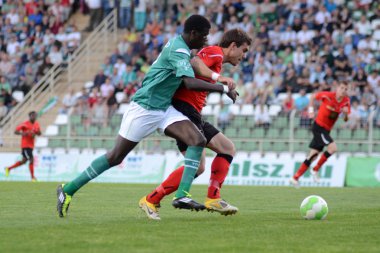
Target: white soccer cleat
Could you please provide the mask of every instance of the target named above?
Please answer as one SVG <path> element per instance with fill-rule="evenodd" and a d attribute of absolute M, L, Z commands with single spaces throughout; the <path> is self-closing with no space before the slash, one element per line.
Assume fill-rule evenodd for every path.
<path fill-rule="evenodd" d="M 320 178 L 318 173 L 319 172 L 312 169 L 311 172 L 310 172 L 313 178 L 313 180 L 315 183 L 319 183 L 320 182 Z"/>
<path fill-rule="evenodd" d="M 299 189 L 300 188 L 299 181 L 295 179 L 292 177 L 290 180 L 290 184 L 296 188 L 297 189 Z"/>

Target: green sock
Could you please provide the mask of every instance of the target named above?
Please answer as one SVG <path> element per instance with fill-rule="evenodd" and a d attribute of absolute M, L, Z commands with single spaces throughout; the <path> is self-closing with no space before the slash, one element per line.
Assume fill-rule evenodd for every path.
<path fill-rule="evenodd" d="M 180 184 L 176 193 L 175 197 L 178 198 L 186 196 L 189 191 L 190 191 L 191 185 L 194 179 L 194 177 L 198 169 L 202 154 L 204 148 L 203 147 L 195 146 L 189 146 L 186 151 L 185 157 L 185 161 L 184 170 Z"/>
<path fill-rule="evenodd" d="M 84 171 L 76 178 L 72 181 L 64 185 L 64 189 L 63 187 L 64 192 L 71 196 L 83 186 L 87 183 L 94 178 L 98 176 L 105 171 L 110 168 L 110 166 L 107 159 L 105 155 L 102 155 L 93 161 L 89 167 Z"/>

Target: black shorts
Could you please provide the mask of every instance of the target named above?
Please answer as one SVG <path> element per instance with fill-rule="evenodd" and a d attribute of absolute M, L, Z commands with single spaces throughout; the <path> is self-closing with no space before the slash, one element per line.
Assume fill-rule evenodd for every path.
<path fill-rule="evenodd" d="M 330 135 L 330 131 L 327 130 L 315 122 L 314 123 L 312 127 L 313 138 L 309 146 L 310 148 L 315 149 L 319 151 L 322 151 L 324 147 L 328 145 L 334 141 Z"/>
<path fill-rule="evenodd" d="M 31 148 L 22 148 L 22 154 L 23 158 L 24 158 L 28 160 L 34 159 L 33 158 L 33 149 Z"/>
<path fill-rule="evenodd" d="M 178 111 L 189 118 L 191 122 L 193 122 L 202 133 L 206 139 L 208 144 L 212 138 L 219 133 L 219 130 L 214 127 L 213 125 L 208 122 L 204 121 L 201 114 L 191 105 L 183 101 L 179 100 L 173 100 L 172 103 L 173 107 Z M 177 145 L 179 149 L 181 152 L 186 151 L 188 146 L 184 143 L 180 141 L 177 140 Z"/>

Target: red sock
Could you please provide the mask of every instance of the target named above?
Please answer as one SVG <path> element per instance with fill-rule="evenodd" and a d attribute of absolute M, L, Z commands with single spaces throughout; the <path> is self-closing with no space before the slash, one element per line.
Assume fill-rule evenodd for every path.
<path fill-rule="evenodd" d="M 19 161 L 17 162 L 11 166 L 7 168 L 10 170 L 20 166 L 23 164 L 21 161 Z"/>
<path fill-rule="evenodd" d="M 34 173 L 34 164 L 33 163 L 29 163 L 29 168 L 32 179 L 34 179 L 35 178 Z"/>
<path fill-rule="evenodd" d="M 181 180 L 184 169 L 183 165 L 172 172 L 167 179 L 163 182 L 154 190 L 149 194 L 147 196 L 147 201 L 151 203 L 158 204 L 162 200 L 164 196 L 168 195 L 177 190 Z"/>
<path fill-rule="evenodd" d="M 317 165 L 312 169 L 315 171 L 319 171 L 320 167 L 327 161 L 328 157 L 327 158 L 325 153 L 323 153 L 320 158 L 318 162 L 317 161 Z"/>
<path fill-rule="evenodd" d="M 300 176 L 301 177 L 304 174 L 309 167 L 309 165 L 307 165 L 304 161 L 296 173 L 293 177 L 294 179 L 298 180 Z"/>
<path fill-rule="evenodd" d="M 210 181 L 208 189 L 208 198 L 210 198 L 215 199 L 220 198 L 220 189 L 228 173 L 229 167 L 230 167 L 230 163 L 225 157 L 217 155 L 214 159 L 211 166 L 211 172 Z"/>

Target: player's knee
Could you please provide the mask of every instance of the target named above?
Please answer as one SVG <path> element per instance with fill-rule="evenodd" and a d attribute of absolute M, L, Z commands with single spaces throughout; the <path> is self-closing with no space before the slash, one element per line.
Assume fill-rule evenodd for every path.
<path fill-rule="evenodd" d="M 198 146 L 202 147 L 206 146 L 206 142 L 207 142 L 206 138 L 201 134 L 200 133 L 195 136 L 190 138 L 189 138 L 188 142 L 189 142 L 188 146 Z"/>
<path fill-rule="evenodd" d="M 123 161 L 125 157 L 119 152 L 115 152 L 114 150 L 110 151 L 109 151 L 106 156 L 110 166 L 112 167 L 118 165 Z"/>
<path fill-rule="evenodd" d="M 205 166 L 204 163 L 200 163 L 200 164 L 196 173 L 197 176 L 201 175 L 205 170 Z"/>
<path fill-rule="evenodd" d="M 235 156 L 236 152 L 236 148 L 234 144 L 234 143 L 231 142 L 231 144 L 229 146 L 227 154 L 231 155 L 232 157 Z"/>
<path fill-rule="evenodd" d="M 327 150 L 331 155 L 335 153 L 336 151 L 337 153 L 337 146 L 335 142 L 331 143 L 327 148 Z"/>

